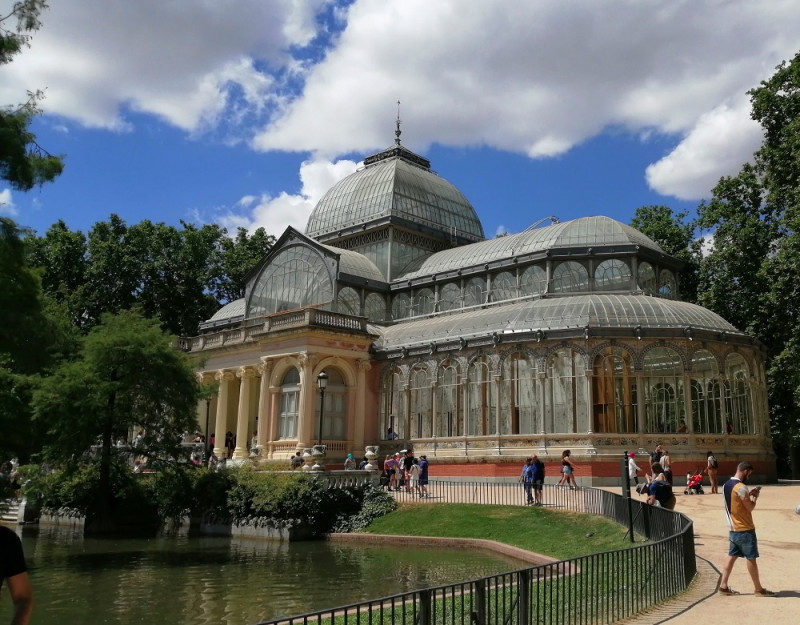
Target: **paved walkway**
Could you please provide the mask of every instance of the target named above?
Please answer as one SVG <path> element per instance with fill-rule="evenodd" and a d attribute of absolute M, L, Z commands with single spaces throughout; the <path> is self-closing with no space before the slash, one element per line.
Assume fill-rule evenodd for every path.
<path fill-rule="evenodd" d="M 764 485 L 754 516 L 759 542 L 760 557 L 758 561 L 762 586 L 779 593 L 776 598 L 761 598 L 753 596 L 753 588 L 744 561 L 736 562 L 730 580 L 730 586 L 743 594 L 736 596 L 723 596 L 716 593 L 721 567 L 727 554 L 728 532 L 721 495 L 685 496 L 678 490 L 676 508 L 694 521 L 696 553 L 698 557 L 698 575 L 687 592 L 647 613 L 626 621 L 626 625 L 655 625 L 661 623 L 672 625 L 703 625 L 717 622 L 725 625 L 746 624 L 790 623 L 800 619 L 800 515 L 795 514 L 794 509 L 800 502 L 800 485 L 781 485 Z"/>

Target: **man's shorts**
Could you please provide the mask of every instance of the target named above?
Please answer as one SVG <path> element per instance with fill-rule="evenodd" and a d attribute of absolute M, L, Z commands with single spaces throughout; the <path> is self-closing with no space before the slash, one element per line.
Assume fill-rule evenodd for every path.
<path fill-rule="evenodd" d="M 759 557 L 756 534 L 754 530 L 747 530 L 749 531 L 729 532 L 729 538 L 730 542 L 729 551 L 729 556 L 741 557 L 751 561 Z"/>
<path fill-rule="evenodd" d="M 533 489 L 537 491 L 541 491 L 543 488 L 543 481 L 541 480 L 534 480 L 533 483 Z"/>

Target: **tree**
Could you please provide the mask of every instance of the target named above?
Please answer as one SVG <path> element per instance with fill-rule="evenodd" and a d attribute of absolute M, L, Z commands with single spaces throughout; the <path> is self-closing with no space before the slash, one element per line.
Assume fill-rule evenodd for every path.
<path fill-rule="evenodd" d="M 713 231 L 713 249 L 701 266 L 701 302 L 759 339 L 767 348 L 770 360 L 768 374 L 771 428 L 778 453 L 779 471 L 790 465 L 793 477 L 800 475 L 800 333 L 800 288 L 796 282 L 800 269 L 800 126 L 800 56 L 799 52 L 793 59 L 778 66 L 774 75 L 750 92 L 753 119 L 760 123 L 764 131 L 764 141 L 754 155 L 754 162 L 743 166 L 737 176 L 722 179 L 714 189 L 711 200 L 698 208 L 699 226 Z"/>
<path fill-rule="evenodd" d="M 52 375 L 42 380 L 33 397 L 35 417 L 46 425 L 48 441 L 44 454 L 48 461 L 77 468 L 88 461 L 98 467 L 96 496 L 90 509 L 81 511 L 87 515 L 87 531 L 106 532 L 115 530 L 115 511 L 121 500 L 111 487 L 113 471 L 130 471 L 130 451 L 116 444 L 119 439 L 129 440 L 133 433 L 143 432 L 143 437 L 132 452 L 162 463 L 179 463 L 182 455 L 180 444 L 184 433 L 195 429 L 196 409 L 199 390 L 192 367 L 184 354 L 173 347 L 171 337 L 163 332 L 156 321 L 146 319 L 134 312 L 122 312 L 116 315 L 106 314 L 85 338 L 78 358 L 57 368 Z M 92 458 L 89 452 L 94 446 L 97 454 Z"/>
<path fill-rule="evenodd" d="M 698 282 L 698 274 L 701 257 L 702 239 L 698 239 L 695 235 L 696 228 L 694 224 L 685 222 L 688 213 L 684 211 L 676 214 L 669 207 L 660 205 L 638 207 L 630 224 L 649 237 L 661 247 L 667 254 L 676 258 L 684 263 L 684 267 L 679 276 L 679 290 L 684 301 L 697 302 Z"/>
<path fill-rule="evenodd" d="M 247 230 L 240 227 L 235 238 L 222 237 L 220 241 L 219 265 L 215 273 L 213 291 L 219 303 L 227 303 L 235 300 L 244 297 L 247 278 L 249 274 L 264 258 L 271 249 L 275 242 L 275 236 L 267 235 L 264 228 L 258 228 L 252 236 L 248 236 Z"/>
<path fill-rule="evenodd" d="M 35 186 L 52 180 L 63 171 L 62 157 L 50 154 L 37 143 L 35 135 L 29 131 L 32 120 L 40 111 L 38 104 L 43 99 L 43 92 L 28 92 L 25 103 L 14 106 L 7 106 L 0 108 L 0 179 L 4 179 L 15 189 L 26 191 Z M 29 43 L 30 33 L 40 28 L 41 24 L 39 16 L 48 6 L 46 0 L 20 0 L 14 4 L 12 10 L 8 15 L 0 16 L 0 65 L 10 63 L 17 54 Z M 8 23 L 16 19 L 16 26 L 13 31 Z"/>

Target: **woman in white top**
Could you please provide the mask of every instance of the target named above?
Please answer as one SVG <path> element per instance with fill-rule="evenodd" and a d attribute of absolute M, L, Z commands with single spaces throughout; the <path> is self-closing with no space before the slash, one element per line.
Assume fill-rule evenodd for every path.
<path fill-rule="evenodd" d="M 663 472 L 666 478 L 666 480 L 672 487 L 673 483 L 673 474 L 671 468 L 671 463 L 669 454 L 668 450 L 665 449 L 659 461 L 663 469 Z"/>

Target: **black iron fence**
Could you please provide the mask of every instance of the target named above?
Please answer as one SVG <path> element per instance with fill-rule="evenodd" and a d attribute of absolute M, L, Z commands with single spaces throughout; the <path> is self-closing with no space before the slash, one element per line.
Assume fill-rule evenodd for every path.
<path fill-rule="evenodd" d="M 259 625 L 377 625 L 392 624 L 415 625 L 517 625 L 542 624 L 551 625 L 609 623 L 628 618 L 686 589 L 696 572 L 692 522 L 685 516 L 607 491 L 590 488 L 570 490 L 546 485 L 542 499 L 545 506 L 604 516 L 628 527 L 632 523 L 635 534 L 648 540 L 616 549 L 464 582 L 420 590 L 302 615 L 272 620 Z M 432 482 L 428 485 L 428 497 L 420 497 L 404 490 L 393 492 L 401 500 L 414 498 L 424 503 L 451 502 L 508 505 L 525 504 L 522 486 L 514 483 Z"/>

